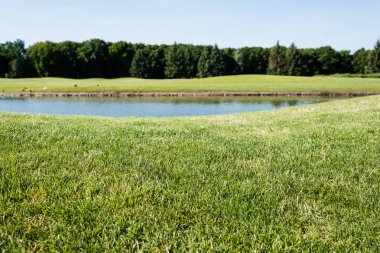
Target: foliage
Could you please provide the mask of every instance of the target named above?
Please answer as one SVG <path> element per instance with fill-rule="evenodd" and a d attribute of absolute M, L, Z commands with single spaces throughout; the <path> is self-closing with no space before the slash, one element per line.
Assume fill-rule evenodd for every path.
<path fill-rule="evenodd" d="M 294 43 L 286 50 L 285 67 L 286 71 L 285 73 L 286 75 L 295 76 L 301 76 L 303 72 L 302 71 L 303 60 L 302 55 L 295 45 Z"/>
<path fill-rule="evenodd" d="M 305 76 L 311 76 L 315 75 L 319 73 L 318 68 L 319 70 L 319 66 L 317 58 L 318 58 L 317 55 L 316 49 L 308 48 L 306 49 L 299 49 L 300 54 L 301 52 L 302 58 L 302 75 Z"/>
<path fill-rule="evenodd" d="M 108 69 L 108 77 L 111 78 L 127 77 L 130 76 L 130 71 L 132 63 L 133 58 L 135 54 L 135 49 L 133 45 L 129 43 L 120 41 L 115 43 L 109 43 L 108 50 L 108 63 L 107 61 Z"/>
<path fill-rule="evenodd" d="M 43 42 L 37 43 L 30 47 L 27 54 L 28 58 L 33 64 L 39 76 L 44 77 L 62 77 L 75 78 L 79 75 L 77 67 L 78 67 L 78 61 L 76 53 L 78 48 L 78 44 L 73 42 L 67 41 L 60 43 L 55 43 L 47 41 L 48 42 Z"/>
<path fill-rule="evenodd" d="M 148 78 L 148 73 L 147 71 L 149 67 L 150 62 L 149 55 L 150 57 L 149 51 L 144 48 L 145 49 L 138 49 L 135 54 L 131 64 L 131 76 L 139 78 Z"/>
<path fill-rule="evenodd" d="M 369 61 L 369 72 L 372 73 L 380 73 L 380 40 L 378 40 L 374 48 L 370 54 Z"/>
<path fill-rule="evenodd" d="M 264 74 L 267 72 L 269 56 L 268 50 L 263 48 L 257 47 L 250 48 L 246 47 L 236 50 L 235 57 L 236 62 L 239 68 L 239 69 L 238 73 L 245 74 Z"/>
<path fill-rule="evenodd" d="M 343 50 L 338 52 L 339 56 L 339 65 L 337 73 L 353 73 L 353 56 L 351 55 L 349 50 Z"/>
<path fill-rule="evenodd" d="M 373 50 L 360 49 L 352 54 L 348 50 L 337 51 L 328 46 L 315 49 L 310 48 L 300 49 L 293 44 L 289 47 L 282 46 L 278 43 L 270 49 L 257 47 L 229 48 L 220 49 L 216 46 L 199 46 L 184 44 L 164 45 L 154 45 L 134 44 L 121 41 L 112 43 L 97 39 L 93 39 L 79 43 L 68 41 L 58 43 L 46 41 L 36 43 L 27 48 L 24 47 L 24 42 L 19 40 L 0 44 L 0 77 L 33 77 L 37 75 L 41 77 L 97 78 L 118 78 L 131 76 L 145 78 L 183 78 L 206 77 L 225 75 L 254 74 L 267 74 L 300 76 L 327 75 L 343 73 L 352 74 L 380 73 L 380 42 L 378 42 Z"/>
<path fill-rule="evenodd" d="M 24 77 L 25 68 L 26 64 L 26 51 L 24 41 L 20 40 L 17 40 L 13 42 L 9 41 L 3 44 L 0 44 L 0 77 L 17 78 Z"/>
<path fill-rule="evenodd" d="M 183 78 L 187 77 L 186 68 L 189 55 L 185 50 L 186 47 L 184 47 L 180 45 L 175 44 L 171 47 L 168 47 L 165 53 L 165 64 L 166 62 L 165 71 L 165 77 L 168 78 Z"/>
<path fill-rule="evenodd" d="M 96 39 L 83 42 L 79 47 L 77 52 L 78 58 L 78 75 L 80 78 L 101 77 L 107 77 L 107 73 L 108 51 L 108 44 L 102 40 Z"/>
<path fill-rule="evenodd" d="M 267 70 L 268 74 L 279 75 L 285 75 L 287 71 L 286 70 L 286 51 L 287 51 L 286 47 L 283 46 L 282 47 L 278 41 L 275 46 L 270 49 L 270 53 L 269 57 L 268 68 Z"/>
<path fill-rule="evenodd" d="M 354 53 L 352 62 L 353 68 L 355 73 L 362 74 L 366 74 L 368 70 L 368 60 L 370 52 L 369 50 L 365 50 L 364 48 L 358 50 Z"/>
<path fill-rule="evenodd" d="M 150 46 L 138 49 L 132 61 L 131 70 L 131 74 L 133 77 L 144 78 L 158 78 L 156 79 L 164 78 L 165 75 L 164 70 L 164 48 L 156 46 Z"/>
<path fill-rule="evenodd" d="M 317 73 L 320 74 L 327 75 L 331 74 L 338 73 L 339 65 L 339 53 L 329 46 L 318 48 L 317 47 L 316 51 L 318 66 L 318 68 Z"/>
<path fill-rule="evenodd" d="M 223 56 L 221 50 L 215 45 L 214 47 L 208 46 L 210 47 L 204 47 L 203 51 L 200 57 L 198 65 L 198 77 L 203 78 L 207 77 L 220 76 L 224 74 L 225 72 L 225 65 Z"/>
<path fill-rule="evenodd" d="M 238 69 L 238 64 L 235 59 L 236 50 L 232 48 L 225 48 L 221 50 L 222 55 L 224 64 L 225 66 L 223 75 L 235 75 L 240 72 Z"/>

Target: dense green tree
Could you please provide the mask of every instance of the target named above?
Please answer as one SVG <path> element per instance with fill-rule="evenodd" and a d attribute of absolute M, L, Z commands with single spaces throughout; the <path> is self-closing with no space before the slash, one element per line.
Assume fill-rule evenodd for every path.
<path fill-rule="evenodd" d="M 353 57 L 350 52 L 349 50 L 338 51 L 339 58 L 338 67 L 336 72 L 334 73 L 352 73 L 354 72 L 353 65 L 352 60 L 353 62 Z"/>
<path fill-rule="evenodd" d="M 303 57 L 301 53 L 295 45 L 293 42 L 290 47 L 286 49 L 286 56 L 285 63 L 286 75 L 295 76 L 299 76 L 303 74 Z"/>
<path fill-rule="evenodd" d="M 108 47 L 108 77 L 112 78 L 125 77 L 130 76 L 130 70 L 133 58 L 135 54 L 135 49 L 133 45 L 129 43 L 120 41 L 115 43 L 110 43 Z"/>
<path fill-rule="evenodd" d="M 176 44 L 167 47 L 165 51 L 165 76 L 168 78 L 192 78 L 197 76 L 198 65 L 199 59 L 202 53 L 203 47 L 190 45 L 180 44 Z"/>
<path fill-rule="evenodd" d="M 182 44 L 176 44 L 169 46 L 164 45 L 160 46 L 154 45 L 134 44 L 123 42 L 109 43 L 98 39 L 94 39 L 80 43 L 68 41 L 57 43 L 47 41 L 37 43 L 26 49 L 22 40 L 0 44 L 0 77 L 19 77 L 40 76 L 51 76 L 77 78 L 83 78 L 98 77 L 113 78 L 131 76 L 146 78 L 182 78 L 205 77 L 239 74 L 255 74 L 300 75 L 309 76 L 321 74 L 327 75 L 338 73 L 373 73 L 380 72 L 380 42 L 376 43 L 374 50 L 368 51 L 362 49 L 352 54 L 348 51 L 337 51 L 328 46 L 315 49 L 299 49 L 292 45 L 288 48 L 282 46 L 278 43 L 270 49 L 255 47 L 247 47 L 238 49 L 230 48 L 220 49 L 216 46 L 198 46 Z"/>
<path fill-rule="evenodd" d="M 164 48 L 156 46 L 148 46 L 142 49 L 138 49 L 133 59 L 131 67 L 131 74 L 133 77 L 144 78 L 165 78 L 164 69 L 165 66 L 164 61 Z"/>
<path fill-rule="evenodd" d="M 198 77 L 202 78 L 207 77 L 220 76 L 224 74 L 225 74 L 225 63 L 220 49 L 215 45 L 214 47 L 209 46 L 204 48 L 202 53 L 199 59 L 198 66 Z"/>
<path fill-rule="evenodd" d="M 9 70 L 9 59 L 6 57 L 4 52 L 3 51 L 2 44 L 0 44 L 0 78 L 3 77 L 5 77 L 6 74 Z"/>
<path fill-rule="evenodd" d="M 10 56 L 11 60 L 9 64 L 10 64 L 10 72 L 8 73 L 8 77 L 23 77 L 23 72 L 25 67 L 26 59 L 26 51 L 24 41 L 20 40 L 16 40 L 15 42 L 11 43 L 9 43 L 10 51 Z"/>
<path fill-rule="evenodd" d="M 13 78 L 17 78 L 24 77 L 24 72 L 26 61 L 26 51 L 24 41 L 18 39 L 17 41 L 11 42 L 9 41 L 5 43 L 0 45 L 0 67 L 1 67 L 0 71 L 0 75 L 6 77 Z"/>
<path fill-rule="evenodd" d="M 148 70 L 150 65 L 150 54 L 148 50 L 144 48 L 145 49 L 138 49 L 136 52 L 132 61 L 131 68 L 131 76 L 139 78 L 148 78 L 149 76 Z"/>
<path fill-rule="evenodd" d="M 102 77 L 106 77 L 107 75 L 108 48 L 108 44 L 102 40 L 97 39 L 94 39 L 81 43 L 77 50 L 78 64 L 78 78 Z"/>
<path fill-rule="evenodd" d="M 251 50 L 251 56 L 252 60 L 251 60 L 256 66 L 256 67 L 252 73 L 253 74 L 266 74 L 267 68 L 268 70 L 269 54 L 269 50 L 264 48 L 258 47 L 253 47 Z"/>
<path fill-rule="evenodd" d="M 186 61 L 188 61 L 187 57 L 192 57 L 187 53 L 185 51 L 185 47 L 178 45 L 176 43 L 172 46 L 168 47 L 165 53 L 165 64 L 166 62 L 165 71 L 165 77 L 168 78 L 181 78 L 188 77 L 189 75 L 186 68 L 186 64 L 190 64 Z"/>
<path fill-rule="evenodd" d="M 69 41 L 65 41 L 57 44 L 57 48 L 58 56 L 57 63 L 59 66 L 56 71 L 57 76 L 73 78 L 79 78 L 79 61 L 77 53 L 78 47 L 79 49 L 80 44 L 75 42 Z"/>
<path fill-rule="evenodd" d="M 369 72 L 372 73 L 380 73 L 380 40 L 378 40 L 375 45 L 374 49 L 371 52 L 369 58 Z"/>
<path fill-rule="evenodd" d="M 238 49 L 235 52 L 234 58 L 236 62 L 237 66 L 237 72 L 240 74 L 250 74 L 256 67 L 251 62 L 252 57 L 251 56 L 250 48 L 246 47 Z"/>
<path fill-rule="evenodd" d="M 161 79 L 165 78 L 165 54 L 166 46 L 148 46 L 147 48 L 149 49 L 150 53 L 150 71 L 149 78 L 154 78 Z"/>
<path fill-rule="evenodd" d="M 58 54 L 56 44 L 52 42 L 47 41 L 45 42 L 39 42 L 31 46 L 28 50 L 27 55 L 33 64 L 40 77 L 57 76 L 55 73 L 57 66 Z"/>
<path fill-rule="evenodd" d="M 77 77 L 77 52 L 78 44 L 74 42 L 67 41 L 60 43 L 55 43 L 47 41 L 45 42 L 40 42 L 30 46 L 27 52 L 27 58 L 31 61 L 39 76 L 44 77 L 50 77 L 48 76 L 75 78 Z"/>
<path fill-rule="evenodd" d="M 47 41 L 45 42 L 39 42 L 33 45 L 28 48 L 27 57 L 33 65 L 39 76 L 46 77 L 50 76 L 63 77 L 76 78 L 78 74 L 77 65 L 77 55 L 78 43 L 67 41 L 56 43 Z"/>
<path fill-rule="evenodd" d="M 204 47 L 202 46 L 198 46 L 188 45 L 186 48 L 185 52 L 186 66 L 186 70 L 187 76 L 185 76 L 189 78 L 193 78 L 197 77 L 198 71 L 198 66 L 199 60 L 202 54 Z"/>
<path fill-rule="evenodd" d="M 39 76 L 31 60 L 27 57 L 26 58 L 23 68 L 23 77 L 39 77 Z"/>
<path fill-rule="evenodd" d="M 225 75 L 232 75 L 239 74 L 239 67 L 235 59 L 236 51 L 236 49 L 230 48 L 226 48 L 221 50 L 223 56 L 223 60 L 225 65 Z"/>
<path fill-rule="evenodd" d="M 201 78 L 205 77 L 209 77 L 212 76 L 211 70 L 212 66 L 210 66 L 210 60 L 211 56 L 212 48 L 211 46 L 208 46 L 204 48 L 201 55 L 199 59 L 198 65 L 198 69 L 197 76 Z"/>
<path fill-rule="evenodd" d="M 352 62 L 353 66 L 353 69 L 354 73 L 364 74 L 367 72 L 369 65 L 368 61 L 370 53 L 370 51 L 363 48 L 358 50 L 354 53 Z"/>
<path fill-rule="evenodd" d="M 319 68 L 319 64 L 317 58 L 316 50 L 311 48 L 306 48 L 308 49 L 299 49 L 300 52 L 302 56 L 302 75 L 305 76 L 312 76 L 317 73 Z"/>
<path fill-rule="evenodd" d="M 282 47 L 278 41 L 275 46 L 270 49 L 270 52 L 268 64 L 268 68 L 267 72 L 268 74 L 279 75 L 284 75 L 287 73 L 286 66 L 286 47 L 283 46 Z"/>
<path fill-rule="evenodd" d="M 338 73 L 339 67 L 339 60 L 340 60 L 338 52 L 333 49 L 329 46 L 318 48 L 317 47 L 316 52 L 318 64 L 319 65 L 316 74 L 328 75 L 331 74 Z"/>
<path fill-rule="evenodd" d="M 258 47 L 248 48 L 250 47 L 245 47 L 239 49 L 235 51 L 235 59 L 238 66 L 238 73 L 245 74 L 265 74 L 267 70 L 268 66 L 269 55 L 269 51 L 266 49 Z"/>

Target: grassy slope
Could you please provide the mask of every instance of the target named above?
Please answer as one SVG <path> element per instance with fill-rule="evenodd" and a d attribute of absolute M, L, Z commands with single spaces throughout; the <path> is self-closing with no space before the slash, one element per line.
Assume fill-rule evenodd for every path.
<path fill-rule="evenodd" d="M 380 79 L 370 78 L 320 77 L 290 77 L 278 76 L 256 75 L 242 75 L 240 76 L 232 76 L 201 79 L 160 80 L 146 80 L 130 78 L 112 79 L 88 79 L 80 80 L 57 78 L 12 79 L 0 79 L 0 91 L 9 92 L 19 92 L 23 90 L 39 92 L 48 91 L 73 91 L 166 91 L 338 91 L 373 91 L 380 92 Z M 46 90 L 42 89 L 45 87 L 49 88 Z"/>
<path fill-rule="evenodd" d="M 0 247 L 6 251 L 20 250 L 69 251 L 101 251 L 109 249 L 119 252 L 123 249 L 154 251 L 179 250 L 188 251 L 193 250 L 249 251 L 253 249 L 272 251 L 348 251 L 379 251 L 380 229 L 380 95 L 276 111 L 223 116 L 164 119 L 115 119 L 88 117 L 67 117 L 0 114 Z"/>

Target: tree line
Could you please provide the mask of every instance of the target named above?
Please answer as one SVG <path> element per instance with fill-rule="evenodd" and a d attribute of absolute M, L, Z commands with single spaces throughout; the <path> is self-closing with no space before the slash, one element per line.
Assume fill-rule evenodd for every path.
<path fill-rule="evenodd" d="M 97 39 L 81 42 L 66 41 L 57 43 L 48 41 L 35 43 L 27 48 L 22 40 L 0 43 L 0 77 L 14 78 L 31 77 L 101 78 L 135 77 L 140 78 L 198 78 L 227 75 L 248 74 L 265 74 L 299 76 L 328 75 L 341 73 L 358 74 L 380 73 L 380 40 L 375 45 L 373 50 L 360 49 L 353 53 L 347 50 L 338 51 L 329 46 L 304 49 L 298 48 L 293 44 L 289 47 L 285 47 L 278 42 L 275 46 L 268 48 L 257 47 L 229 48 L 220 49 L 216 46 L 200 46 L 185 44 L 163 45 L 154 45 L 134 44 L 122 41 L 113 43 Z"/>

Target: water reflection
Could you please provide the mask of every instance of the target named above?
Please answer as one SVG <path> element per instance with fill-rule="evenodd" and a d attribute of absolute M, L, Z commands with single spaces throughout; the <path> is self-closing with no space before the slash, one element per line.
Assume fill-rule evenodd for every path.
<path fill-rule="evenodd" d="M 299 98 L 277 97 L 139 97 L 135 98 L 21 98 L 0 98 L 0 111 L 4 112 L 23 113 L 53 114 L 66 115 L 91 115 L 96 116 L 119 117 L 133 116 L 142 117 L 167 117 L 224 114 L 270 110 L 289 107 L 318 103 L 331 100 L 327 98 Z"/>

